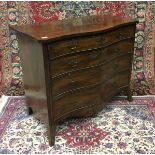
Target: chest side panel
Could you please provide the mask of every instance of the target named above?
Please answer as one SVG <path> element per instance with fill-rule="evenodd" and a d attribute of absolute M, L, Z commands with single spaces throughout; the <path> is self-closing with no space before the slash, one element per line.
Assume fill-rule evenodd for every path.
<path fill-rule="evenodd" d="M 23 74 L 23 80 L 26 98 L 28 106 L 30 106 L 32 109 L 37 118 L 46 122 L 48 122 L 48 115 L 47 108 L 48 110 L 47 103 L 46 87 L 45 80 L 44 59 L 43 56 L 43 49 L 42 44 L 39 43 L 39 42 L 28 37 L 20 34 L 18 34 L 19 44 L 20 54 L 22 66 Z"/>

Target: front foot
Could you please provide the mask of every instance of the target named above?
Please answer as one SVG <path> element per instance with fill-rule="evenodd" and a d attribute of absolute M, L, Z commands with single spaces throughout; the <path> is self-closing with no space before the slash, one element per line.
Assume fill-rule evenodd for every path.
<path fill-rule="evenodd" d="M 55 138 L 56 126 L 53 121 L 52 124 L 49 128 L 48 133 L 49 144 L 51 147 L 55 145 Z"/>
<path fill-rule="evenodd" d="M 28 107 L 28 114 L 31 115 L 33 114 L 33 111 L 31 107 Z"/>

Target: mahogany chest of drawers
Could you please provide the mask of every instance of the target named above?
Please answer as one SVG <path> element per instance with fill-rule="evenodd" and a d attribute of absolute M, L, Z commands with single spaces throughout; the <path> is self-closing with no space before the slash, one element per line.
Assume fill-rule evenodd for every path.
<path fill-rule="evenodd" d="M 60 121 L 70 117 L 81 117 L 90 116 L 98 111 L 100 111 L 112 97 L 118 93 L 123 89 L 126 89 L 128 93 L 128 99 L 131 100 L 130 84 L 130 80 L 132 65 L 132 60 L 134 48 L 134 40 L 136 24 L 136 21 L 127 18 L 115 17 L 111 17 L 103 15 L 95 15 L 97 16 L 92 16 L 47 23 L 18 26 L 12 26 L 11 29 L 17 31 L 19 42 L 20 56 L 21 56 L 23 72 L 23 78 L 27 103 L 34 113 L 36 117 L 48 123 L 49 139 L 50 145 L 54 145 L 54 141 L 56 126 Z"/>

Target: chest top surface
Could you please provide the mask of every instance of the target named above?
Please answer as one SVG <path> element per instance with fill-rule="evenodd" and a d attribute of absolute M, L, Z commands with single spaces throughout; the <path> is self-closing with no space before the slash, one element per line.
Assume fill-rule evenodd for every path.
<path fill-rule="evenodd" d="M 86 16 L 78 18 L 75 18 L 52 22 L 44 23 L 29 24 L 20 26 L 10 26 L 11 28 L 30 37 L 35 39 L 39 41 L 45 42 L 49 40 L 55 40 L 64 38 L 64 39 L 69 36 L 77 36 L 87 34 L 97 33 L 104 32 L 104 31 L 125 25 L 128 25 L 136 23 L 137 21 L 133 19 L 125 17 L 119 17 L 107 15 L 96 15 L 92 16 Z"/>

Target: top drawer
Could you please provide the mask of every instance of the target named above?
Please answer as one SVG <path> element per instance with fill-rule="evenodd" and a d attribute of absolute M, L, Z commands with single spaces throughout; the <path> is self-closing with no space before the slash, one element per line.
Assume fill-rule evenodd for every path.
<path fill-rule="evenodd" d="M 84 50 L 92 49 L 94 48 L 103 47 L 115 42 L 122 40 L 127 38 L 134 37 L 135 32 L 135 25 L 131 25 L 131 26 L 122 27 L 118 29 L 112 31 L 106 32 L 103 34 L 98 35 L 96 36 L 90 37 L 76 38 L 69 40 L 61 41 L 54 43 L 50 44 L 48 47 L 49 51 L 49 55 L 52 60 L 54 60 L 54 59 L 69 53 L 76 52 Z"/>

